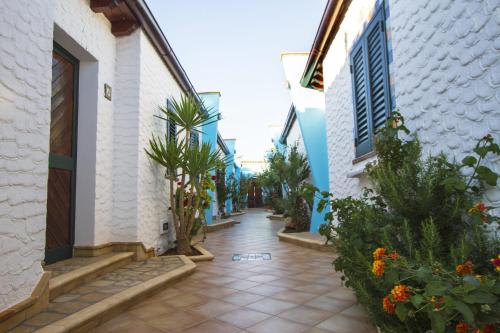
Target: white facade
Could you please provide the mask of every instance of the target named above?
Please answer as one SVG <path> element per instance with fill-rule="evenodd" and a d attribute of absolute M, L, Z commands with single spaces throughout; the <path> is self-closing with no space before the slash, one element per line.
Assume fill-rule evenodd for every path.
<path fill-rule="evenodd" d="M 435 154 L 441 151 L 458 160 L 471 151 L 478 139 L 489 133 L 493 135 L 496 141 L 500 141 L 500 20 L 500 1 L 427 1 L 391 0 L 387 3 L 390 12 L 386 29 L 393 55 L 393 60 L 389 67 L 391 83 L 395 92 L 395 105 L 407 120 L 407 126 L 419 136 L 424 148 L 424 156 L 430 152 Z M 349 52 L 353 44 L 373 15 L 376 4 L 376 0 L 353 0 L 346 14 L 323 62 L 330 180 L 330 189 L 336 198 L 360 194 L 362 187 L 369 185 L 362 171 L 365 165 L 375 157 L 355 163 L 353 106 L 351 74 L 349 68 Z M 500 205 L 500 191 L 498 186 L 487 193 L 486 198 L 496 206 Z M 500 160 L 487 160 L 487 166 L 500 173 Z"/>
<path fill-rule="evenodd" d="M 44 258 L 51 96 L 52 43 L 56 42 L 80 60 L 79 82 L 75 225 L 75 245 L 99 245 L 116 241 L 139 241 L 156 250 L 164 249 L 167 241 L 160 234 L 160 222 L 167 218 L 167 193 L 164 180 L 158 166 L 151 162 L 144 152 L 152 133 L 161 134 L 166 131 L 166 123 L 154 117 L 159 105 L 165 105 L 167 98 L 180 96 L 183 91 L 141 28 L 134 31 L 131 35 L 117 38 L 111 32 L 111 25 L 105 17 L 92 11 L 88 0 L 22 0 L 18 1 L 0 1 L 0 265 L 0 311 L 28 298 L 43 273 L 41 265 Z M 112 87 L 112 101 L 105 98 L 103 88 L 105 83 Z"/>

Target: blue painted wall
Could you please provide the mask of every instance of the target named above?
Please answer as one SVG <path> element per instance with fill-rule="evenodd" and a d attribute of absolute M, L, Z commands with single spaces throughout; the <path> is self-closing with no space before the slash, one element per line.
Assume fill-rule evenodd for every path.
<path fill-rule="evenodd" d="M 325 113 L 323 109 L 315 108 L 305 108 L 305 110 L 296 110 L 297 118 L 303 139 L 309 164 L 311 169 L 311 173 L 313 184 L 321 191 L 329 191 L 329 180 L 328 163 L 327 144 L 325 118 Z M 321 213 L 317 213 L 317 206 L 320 199 L 315 196 L 313 208 L 310 231 L 317 232 L 321 224 L 325 223 L 324 218 L 325 212 Z"/>
<path fill-rule="evenodd" d="M 214 153 L 217 148 L 218 120 L 202 126 L 202 142 L 210 144 Z M 203 102 L 206 108 L 210 114 L 215 114 L 219 113 L 220 93 L 216 92 L 212 92 L 208 93 L 198 93 Z M 209 191 L 209 193 L 212 198 L 210 205 L 210 207 L 206 209 L 205 213 L 206 223 L 211 225 L 214 213 L 214 200 L 215 194 L 213 191 Z M 211 171 L 211 175 L 215 175 L 215 171 Z"/>
<path fill-rule="evenodd" d="M 282 62 L 292 101 L 295 107 L 297 119 L 302 135 L 309 164 L 310 164 L 313 184 L 321 191 L 329 191 L 328 155 L 326 137 L 325 114 L 325 101 L 323 92 L 318 91 L 302 87 L 300 81 L 306 65 L 308 57 L 308 53 L 282 53 Z M 315 198 L 312 215 L 310 232 L 317 232 L 320 225 L 324 223 L 324 215 L 328 212 L 317 213 L 317 207 L 319 199 Z"/>
<path fill-rule="evenodd" d="M 235 173 L 234 163 L 235 145 L 235 139 L 226 139 L 224 140 L 229 152 L 226 156 L 226 160 L 228 161 L 225 172 L 226 181 L 226 183 L 229 178 L 229 177 Z M 232 202 L 231 198 L 227 198 L 225 207 L 226 211 L 226 214 L 231 214 L 232 210 Z"/>

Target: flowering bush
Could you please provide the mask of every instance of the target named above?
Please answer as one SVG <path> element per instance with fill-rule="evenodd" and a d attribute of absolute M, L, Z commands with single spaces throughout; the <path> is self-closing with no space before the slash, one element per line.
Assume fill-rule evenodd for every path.
<path fill-rule="evenodd" d="M 375 276 L 390 284 L 396 283 L 388 295 L 383 298 L 381 304 L 382 308 L 387 314 L 396 316 L 405 323 L 408 317 L 415 317 L 418 312 L 426 314 L 430 320 L 430 324 L 434 332 L 445 332 L 447 322 L 453 322 L 453 318 L 460 318 L 455 327 L 456 332 L 469 332 L 469 328 L 474 328 L 474 333 L 487 332 L 495 332 L 495 325 L 499 322 L 500 304 L 500 277 L 491 270 L 484 275 L 474 274 L 473 263 L 469 261 L 456 266 L 454 271 L 449 271 L 437 262 L 433 265 L 419 264 L 412 263 L 402 256 L 381 256 L 378 254 L 386 249 L 380 248 L 373 253 L 375 267 L 379 261 L 393 273 L 389 276 L 384 276 L 384 270 L 375 272 Z M 404 280 L 405 285 L 399 283 Z"/>
<path fill-rule="evenodd" d="M 499 218 L 492 214 L 495 208 L 482 202 L 485 190 L 497 183 L 498 175 L 482 163 L 491 155 L 500 155 L 500 148 L 489 134 L 480 140 L 473 149 L 474 154 L 464 158 L 461 163 L 450 162 L 444 154 L 422 159 L 422 150 L 418 139 L 410 134 L 401 115 L 395 112 L 380 133 L 376 144 L 377 162 L 368 166 L 367 172 L 373 188 L 365 190 L 361 198 L 350 197 L 331 200 L 326 194 L 318 209 L 329 205 L 331 209 L 326 215 L 328 223 L 321 227 L 321 232 L 336 235 L 331 241 L 340 256 L 334 261 L 335 270 L 343 272 L 346 285 L 353 288 L 360 303 L 365 305 L 382 332 L 465 332 L 484 333 L 498 330 L 500 322 L 500 243 L 497 235 Z M 408 140 L 399 139 L 402 131 Z"/>

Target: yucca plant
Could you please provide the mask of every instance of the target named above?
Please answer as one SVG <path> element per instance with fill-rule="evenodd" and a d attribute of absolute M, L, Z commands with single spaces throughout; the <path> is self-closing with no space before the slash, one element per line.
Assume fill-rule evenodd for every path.
<path fill-rule="evenodd" d="M 217 121 L 219 114 L 210 112 L 204 108 L 203 104 L 196 96 L 185 95 L 179 100 L 173 99 L 170 107 L 160 107 L 162 114 L 161 118 L 176 124 L 178 129 L 177 135 L 185 134 L 183 139 L 170 139 L 167 134 L 163 137 L 153 135 L 149 142 L 149 149 L 145 149 L 147 155 L 153 160 L 165 168 L 165 176 L 169 184 L 169 196 L 177 242 L 177 254 L 191 255 L 191 241 L 193 231 L 204 219 L 204 212 L 211 200 L 207 190 L 214 190 L 214 184 L 209 173 L 223 163 L 219 151 L 213 151 L 209 143 L 195 144 L 190 139 L 191 135 L 201 132 L 197 129 L 205 124 Z"/>

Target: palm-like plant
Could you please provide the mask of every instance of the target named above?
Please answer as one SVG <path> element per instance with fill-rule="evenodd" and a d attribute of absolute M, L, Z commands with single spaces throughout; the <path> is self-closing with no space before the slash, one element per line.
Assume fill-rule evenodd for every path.
<path fill-rule="evenodd" d="M 206 191 L 215 187 L 210 177 L 210 171 L 214 170 L 221 164 L 221 156 L 218 150 L 214 152 L 209 143 L 202 143 L 201 145 L 193 144 L 190 139 L 191 135 L 199 133 L 198 127 L 217 120 L 219 115 L 205 110 L 201 101 L 195 96 L 185 95 L 178 101 L 173 99 L 170 107 L 159 107 L 166 118 L 159 117 L 175 123 L 179 129 L 178 134 L 184 134 L 184 139 L 172 140 L 166 134 L 163 139 L 158 136 L 153 135 L 149 142 L 149 149 L 145 149 L 147 155 L 153 160 L 165 168 L 165 176 L 169 183 L 169 196 L 177 242 L 177 253 L 187 255 L 191 254 L 191 240 L 193 228 L 199 221 L 204 219 L 204 210 L 211 200 Z"/>

